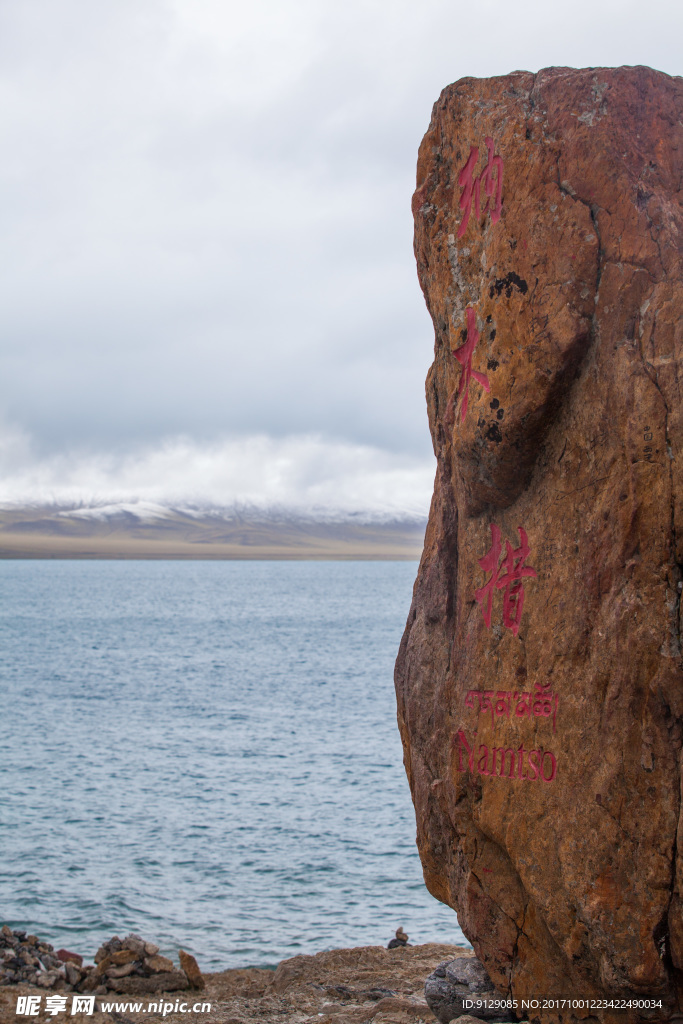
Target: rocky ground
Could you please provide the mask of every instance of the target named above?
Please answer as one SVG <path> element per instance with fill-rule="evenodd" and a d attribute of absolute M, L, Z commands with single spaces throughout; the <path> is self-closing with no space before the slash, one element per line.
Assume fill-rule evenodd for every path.
<path fill-rule="evenodd" d="M 389 950 L 374 946 L 334 950 L 311 956 L 299 956 L 283 961 L 275 971 L 263 969 L 237 969 L 204 975 L 205 989 L 144 996 L 131 996 L 114 992 L 96 996 L 96 1009 L 92 1015 L 71 1014 L 72 992 L 61 993 L 68 999 L 66 1011 L 55 1015 L 46 1012 L 46 996 L 59 993 L 25 983 L 0 987 L 0 1024 L 24 1022 L 70 1021 L 74 1024 L 136 1024 L 163 1019 L 171 1024 L 188 1024 L 193 1020 L 201 1024 L 314 1024 L 423 1024 L 436 1020 L 424 1001 L 424 980 L 442 961 L 458 956 L 472 957 L 470 949 L 444 944 L 425 944 Z M 198 1002 L 211 1004 L 210 1012 L 188 1013 L 155 1011 L 142 1012 L 129 1009 L 138 1000 L 145 1008 L 158 999 L 170 1003 L 185 1002 L 190 1006 Z M 37 1016 L 16 1016 L 17 997 L 40 994 L 40 1010 Z M 128 1006 L 104 1012 L 101 1004 L 114 1002 Z"/>

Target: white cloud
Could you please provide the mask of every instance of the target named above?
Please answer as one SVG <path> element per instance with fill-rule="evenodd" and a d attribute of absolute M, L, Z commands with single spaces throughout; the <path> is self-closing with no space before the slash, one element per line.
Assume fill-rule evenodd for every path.
<path fill-rule="evenodd" d="M 680 74 L 683 7 L 665 0 L 651 0 L 645 22 L 636 0 L 576 0 L 570 9 L 534 0 L 426 0 L 418 5 L 402 0 L 253 0 L 118 0 L 114 5 L 75 0 L 24 0 L 0 6 L 0 345 L 0 411 L 55 456 L 73 450 L 162 452 L 165 438 L 183 436 L 199 450 L 225 436 L 331 437 L 352 450 L 385 451 L 427 463 L 431 454 L 422 386 L 431 358 L 434 332 L 415 277 L 410 204 L 418 146 L 441 88 L 460 77 L 504 74 L 516 68 L 644 63 Z"/>
<path fill-rule="evenodd" d="M 225 439 L 204 446 L 185 437 L 169 438 L 159 446 L 139 448 L 116 455 L 111 453 L 67 454 L 39 458 L 29 452 L 26 436 L 15 431 L 0 444 L 0 505 L 35 503 L 96 506 L 141 502 L 137 510 L 171 506 L 280 508 L 304 514 L 330 515 L 335 513 L 422 517 L 428 513 L 434 473 L 432 462 L 384 451 L 375 447 L 330 442 L 318 437 L 303 436 L 274 439 L 263 435 L 237 439 Z"/>

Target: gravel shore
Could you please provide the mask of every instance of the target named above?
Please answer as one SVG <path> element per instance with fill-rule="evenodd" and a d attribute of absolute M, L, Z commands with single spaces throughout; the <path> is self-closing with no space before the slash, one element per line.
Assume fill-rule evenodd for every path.
<path fill-rule="evenodd" d="M 37 1023 L 68 1021 L 78 1024 L 138 1024 L 160 1020 L 175 1024 L 256 1024 L 365 1024 L 427 1024 L 436 1020 L 424 1000 L 424 979 L 445 959 L 473 955 L 471 950 L 451 945 L 430 943 L 387 950 L 377 946 L 333 950 L 310 956 L 301 955 L 281 962 L 276 969 L 235 969 L 204 975 L 205 988 L 137 998 L 113 993 L 96 997 L 95 1012 L 71 1014 L 72 994 L 67 992 L 68 1002 L 65 1012 L 53 1015 L 46 1011 L 46 990 L 25 984 L 0 987 L 0 1021 L 5 1024 L 29 1021 Z M 17 998 L 28 995 L 41 996 L 38 1016 L 16 1016 Z M 211 1011 L 175 1012 L 176 1002 L 191 1006 L 211 1003 Z M 163 1002 L 175 1007 L 164 1015 Z M 103 1004 L 118 1004 L 118 1008 L 103 1010 Z M 138 1001 L 145 1009 L 135 1010 L 131 1007 Z"/>

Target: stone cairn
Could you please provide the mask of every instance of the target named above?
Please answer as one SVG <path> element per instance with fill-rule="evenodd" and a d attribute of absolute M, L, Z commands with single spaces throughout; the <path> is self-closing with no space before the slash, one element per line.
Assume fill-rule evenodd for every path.
<path fill-rule="evenodd" d="M 33 984 L 45 988 L 71 989 L 76 987 L 83 979 L 82 959 L 75 954 L 69 954 L 74 960 L 66 960 L 56 953 L 52 945 L 41 941 L 36 935 L 29 935 L 24 931 L 13 931 L 5 924 L 0 931 L 0 984 L 5 985 L 23 983 Z M 60 950 L 61 955 L 67 951 Z"/>
<path fill-rule="evenodd" d="M 204 987 L 204 981 L 194 957 L 185 951 L 179 950 L 180 967 L 176 967 L 171 960 L 159 954 L 159 947 L 132 933 L 122 940 L 116 935 L 98 949 L 94 965 L 84 965 L 82 956 L 63 949 L 55 952 L 52 945 L 22 931 L 13 931 L 5 924 L 0 931 L 0 985 L 24 983 L 61 991 L 92 992 L 102 996 L 108 991 L 136 995 Z"/>

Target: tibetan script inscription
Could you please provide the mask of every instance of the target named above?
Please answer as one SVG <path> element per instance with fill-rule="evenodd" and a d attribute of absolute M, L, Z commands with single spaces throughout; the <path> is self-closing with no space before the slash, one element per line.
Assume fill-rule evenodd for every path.
<path fill-rule="evenodd" d="M 503 625 L 511 630 L 516 637 L 520 626 L 524 602 L 524 586 L 521 580 L 526 577 L 537 577 L 536 569 L 523 565 L 530 552 L 526 531 L 519 526 L 520 546 L 516 549 L 506 540 L 506 553 L 499 565 L 501 550 L 501 530 L 496 524 L 491 524 L 492 545 L 486 555 L 478 560 L 480 567 L 492 575 L 486 584 L 475 592 L 475 598 L 481 607 L 485 624 L 489 629 L 491 625 L 493 595 L 494 589 L 503 589 Z"/>
<path fill-rule="evenodd" d="M 453 393 L 448 403 L 445 414 L 445 420 L 448 424 L 453 421 L 455 405 L 460 396 L 464 391 L 464 396 L 461 403 L 460 420 L 464 421 L 468 406 L 468 392 L 469 382 L 472 378 L 483 387 L 486 392 L 490 392 L 490 384 L 487 375 L 472 369 L 472 358 L 480 336 L 476 326 L 476 315 L 473 307 L 468 307 L 466 311 L 467 327 L 467 337 L 464 344 L 452 352 L 456 359 L 463 367 L 457 391 Z"/>
<path fill-rule="evenodd" d="M 651 431 L 649 426 L 645 426 L 643 433 L 644 446 L 643 449 L 644 460 L 652 463 L 652 456 L 653 450 L 652 446 L 653 434 Z"/>
<path fill-rule="evenodd" d="M 481 191 L 482 187 L 487 198 L 484 213 L 491 211 L 491 220 L 494 225 L 500 218 L 502 210 L 503 160 L 501 156 L 494 153 L 494 143 L 492 137 L 485 137 L 488 154 L 487 166 L 475 179 L 474 173 L 479 157 L 479 147 L 472 145 L 468 159 L 457 178 L 462 191 L 459 203 L 460 209 L 463 210 L 463 217 L 457 233 L 458 239 L 463 236 L 467 228 L 473 203 L 475 208 L 475 213 L 478 221 L 481 214 Z"/>
<path fill-rule="evenodd" d="M 552 718 L 553 734 L 556 730 L 556 719 L 559 700 L 558 695 L 554 694 L 549 684 L 535 683 L 535 693 L 517 691 L 469 690 L 465 699 L 465 704 L 468 708 L 478 709 L 480 714 L 490 712 L 492 727 L 496 717 L 505 717 L 509 720 L 512 713 L 513 718 L 536 717 Z"/>

